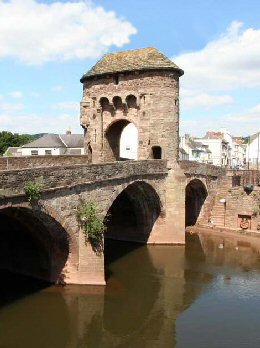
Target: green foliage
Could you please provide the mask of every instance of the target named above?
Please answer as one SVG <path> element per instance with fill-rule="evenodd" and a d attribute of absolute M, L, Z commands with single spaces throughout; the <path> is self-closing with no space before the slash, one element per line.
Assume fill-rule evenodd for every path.
<path fill-rule="evenodd" d="M 35 201 L 40 199 L 41 195 L 41 191 L 43 186 L 43 184 L 38 182 L 29 182 L 25 185 L 24 190 L 28 200 L 30 203 L 35 200 Z"/>
<path fill-rule="evenodd" d="M 85 238 L 85 243 L 90 242 L 95 251 L 103 251 L 103 237 L 106 227 L 103 220 L 100 219 L 97 213 L 95 203 L 91 202 L 83 203 L 77 208 L 77 215 L 82 227 Z"/>
<path fill-rule="evenodd" d="M 0 132 L 0 155 L 4 155 L 3 154 L 7 149 L 9 147 L 18 147 L 23 145 L 32 141 L 37 138 L 33 135 L 25 134 L 21 134 L 13 133 L 5 131 L 1 131 L 3 132 Z"/>
<path fill-rule="evenodd" d="M 250 137 L 248 136 L 242 138 L 243 142 L 243 144 L 248 144 L 249 142 Z"/>

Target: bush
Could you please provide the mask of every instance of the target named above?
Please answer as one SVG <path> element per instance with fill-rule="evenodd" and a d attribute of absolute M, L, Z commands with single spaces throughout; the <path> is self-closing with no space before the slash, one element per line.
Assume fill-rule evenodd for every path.
<path fill-rule="evenodd" d="M 103 238 L 106 227 L 103 220 L 101 220 L 98 216 L 95 203 L 91 202 L 84 203 L 77 208 L 77 215 L 81 225 L 85 238 L 85 243 L 90 242 L 95 251 L 103 251 Z"/>
<path fill-rule="evenodd" d="M 41 191 L 43 186 L 43 184 L 38 182 L 29 182 L 25 185 L 24 190 L 26 195 L 29 202 L 31 203 L 32 201 L 40 199 L 41 195 Z"/>

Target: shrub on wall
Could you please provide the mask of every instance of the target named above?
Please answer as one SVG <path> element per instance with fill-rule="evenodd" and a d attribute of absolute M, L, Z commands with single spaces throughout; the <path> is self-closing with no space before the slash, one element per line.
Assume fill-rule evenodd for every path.
<path fill-rule="evenodd" d="M 34 201 L 39 200 L 41 196 L 41 191 L 43 187 L 43 184 L 38 182 L 29 182 L 24 186 L 24 190 L 28 200 L 31 204 Z"/>
<path fill-rule="evenodd" d="M 95 203 L 90 201 L 82 204 L 77 208 L 77 216 L 82 228 L 85 238 L 85 243 L 91 242 L 90 243 L 96 252 L 103 252 L 103 239 L 106 228 L 104 221 L 99 217 L 97 213 L 97 209 Z"/>

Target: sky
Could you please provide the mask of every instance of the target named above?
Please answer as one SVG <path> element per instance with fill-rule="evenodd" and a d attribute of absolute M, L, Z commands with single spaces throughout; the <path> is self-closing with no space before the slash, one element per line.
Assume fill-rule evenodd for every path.
<path fill-rule="evenodd" d="M 252 0 L 103 0 L 82 1 L 78 0 L 0 0 L 0 131 L 4 130 L 20 133 L 63 133 L 70 128 L 73 133 L 82 133 L 79 123 L 79 105 L 82 95 L 82 85 L 79 80 L 105 53 L 153 46 L 157 48 L 186 72 L 180 79 L 180 134 L 188 133 L 199 137 L 204 135 L 207 130 L 217 130 L 225 127 L 235 136 L 253 134 L 260 130 L 260 0 Z"/>

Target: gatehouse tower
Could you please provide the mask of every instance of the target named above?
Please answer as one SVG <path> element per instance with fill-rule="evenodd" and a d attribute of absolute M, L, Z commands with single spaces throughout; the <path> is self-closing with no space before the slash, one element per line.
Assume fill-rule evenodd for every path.
<path fill-rule="evenodd" d="M 179 135 L 179 77 L 184 73 L 179 67 L 155 48 L 146 48 L 134 50 L 107 54 L 91 69 L 80 79 L 83 84 L 83 96 L 81 104 L 81 124 L 85 131 L 85 150 L 89 157 L 90 162 L 94 163 L 116 161 L 122 159 L 120 152 L 120 140 L 123 129 L 131 123 L 137 128 L 137 154 L 136 159 L 140 160 L 153 159 L 161 159 L 174 160 L 178 159 Z"/>

